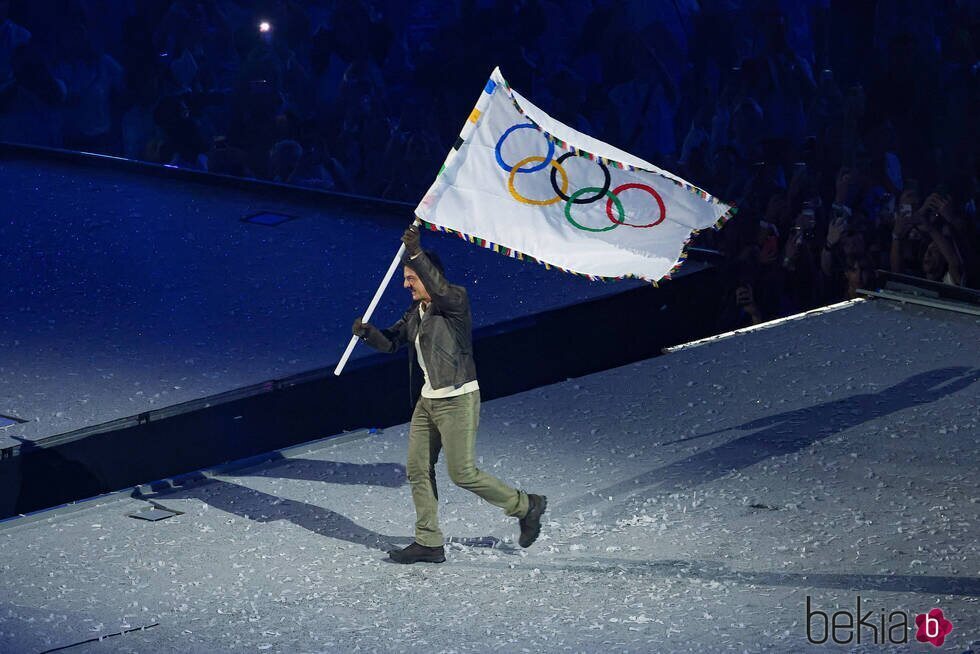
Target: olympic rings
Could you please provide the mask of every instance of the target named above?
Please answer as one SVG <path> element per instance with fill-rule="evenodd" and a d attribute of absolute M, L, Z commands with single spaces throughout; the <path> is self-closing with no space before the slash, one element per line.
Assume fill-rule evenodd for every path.
<path fill-rule="evenodd" d="M 558 202 L 561 198 L 557 195 L 553 198 L 549 200 L 535 200 L 523 197 L 517 191 L 514 184 L 516 173 L 521 172 L 520 167 L 533 161 L 543 161 L 545 166 L 550 163 L 562 176 L 562 192 L 567 191 L 569 182 L 567 174 L 563 167 L 555 161 L 536 156 L 531 156 L 523 159 L 511 169 L 508 181 L 508 187 L 512 196 L 517 200 L 522 203 L 540 206 L 546 206 Z"/>
<path fill-rule="evenodd" d="M 525 169 L 521 169 L 519 163 L 516 167 L 512 167 L 505 163 L 502 157 L 501 149 L 504 142 L 511 133 L 518 129 L 526 128 L 537 129 L 532 123 L 527 123 L 523 124 L 516 124 L 507 129 L 499 139 L 495 147 L 495 156 L 497 162 L 505 172 L 510 173 L 514 171 L 521 173 L 529 173 L 538 171 L 547 167 L 553 160 L 555 146 L 551 140 L 546 139 L 548 146 L 548 152 L 545 158 L 536 157 L 542 162 L 539 165 Z"/>
<path fill-rule="evenodd" d="M 508 189 L 513 198 L 521 203 L 538 206 L 548 206 L 561 201 L 565 202 L 565 217 L 571 225 L 581 230 L 593 232 L 609 231 L 621 225 L 639 229 L 655 227 L 666 219 L 666 207 L 661 195 L 651 186 L 639 183 L 625 183 L 610 191 L 611 175 L 607 166 L 597 157 L 587 155 L 589 159 L 598 164 L 605 176 L 602 187 L 584 187 L 568 195 L 569 175 L 561 164 L 577 152 L 568 152 L 554 160 L 555 146 L 553 140 L 546 137 L 548 151 L 546 156 L 528 156 L 512 167 L 503 160 L 502 145 L 511 133 L 519 129 L 540 129 L 532 123 L 514 124 L 499 137 L 495 147 L 496 162 L 508 175 Z M 660 214 L 655 221 L 645 224 L 632 224 L 627 222 L 627 215 L 619 196 L 622 192 L 631 189 L 642 190 L 649 194 L 657 204 Z M 537 200 L 523 197 L 514 186 L 517 173 L 530 173 L 542 170 L 551 165 L 550 180 L 555 196 L 546 200 Z M 578 223 L 571 215 L 572 204 L 582 205 L 596 202 L 607 197 L 605 211 L 612 225 L 599 228 L 587 227 Z M 557 174 L 561 175 L 561 185 L 557 179 Z"/>
<path fill-rule="evenodd" d="M 551 183 L 557 195 L 563 200 L 567 202 L 573 202 L 577 204 L 588 204 L 596 201 L 605 196 L 609 190 L 611 182 L 611 177 L 608 168 L 602 163 L 597 161 L 604 174 L 604 181 L 603 186 L 593 197 L 583 198 L 572 200 L 558 188 L 556 177 L 557 168 L 551 169 Z M 557 163 L 561 164 L 574 154 L 569 151 L 557 159 Z"/>
<path fill-rule="evenodd" d="M 610 196 L 607 202 L 606 211 L 609 218 L 614 224 L 620 224 L 636 228 L 647 228 L 655 226 L 659 224 L 665 219 L 666 211 L 664 203 L 660 195 L 651 187 L 647 185 L 635 183 L 628 183 L 618 187 L 612 191 Z M 654 222 L 644 225 L 635 225 L 627 223 L 623 220 L 616 220 L 612 214 L 613 197 L 618 197 L 619 192 L 632 188 L 639 189 L 647 191 L 656 201 L 660 210 L 660 218 Z M 620 204 L 620 217 L 625 218 Z"/>
<path fill-rule="evenodd" d="M 610 205 L 614 202 L 620 214 L 621 219 L 625 219 L 625 212 L 622 204 L 618 197 L 607 189 L 603 189 L 596 187 L 585 187 L 575 192 L 567 199 L 565 207 L 565 214 L 567 219 L 572 225 L 581 230 L 595 232 L 602 232 L 614 229 L 624 223 L 620 221 L 613 221 L 612 225 L 602 228 L 590 228 L 579 224 L 572 218 L 570 210 L 577 196 L 586 193 L 597 193 L 597 197 L 608 196 Z"/>

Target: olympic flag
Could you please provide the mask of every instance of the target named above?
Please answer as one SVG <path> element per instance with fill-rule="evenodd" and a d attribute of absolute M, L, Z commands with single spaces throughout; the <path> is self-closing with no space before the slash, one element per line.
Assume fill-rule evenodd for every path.
<path fill-rule="evenodd" d="M 701 229 L 722 224 L 736 210 L 680 178 L 645 161 L 556 121 L 511 88 L 496 68 L 440 172 L 418 206 L 415 215 L 430 229 L 454 233 L 469 241 L 518 259 L 527 259 L 592 279 L 618 279 L 632 277 L 655 282 L 668 277 L 681 263 L 688 240 Z"/>

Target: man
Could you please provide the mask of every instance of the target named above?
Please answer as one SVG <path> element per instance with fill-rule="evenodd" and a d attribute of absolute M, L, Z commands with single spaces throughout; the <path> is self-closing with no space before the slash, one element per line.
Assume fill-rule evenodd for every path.
<path fill-rule="evenodd" d="M 521 547 L 529 547 L 539 535 L 541 517 L 547 506 L 547 497 L 522 492 L 475 467 L 475 439 L 479 418 L 480 394 L 472 352 L 472 321 L 467 292 L 463 287 L 448 283 L 436 253 L 421 250 L 419 229 L 414 224 L 401 236 L 407 250 L 403 261 L 404 287 L 410 290 L 413 302 L 402 318 L 388 329 L 381 330 L 357 318 L 352 332 L 376 350 L 392 353 L 404 345 L 410 347 L 410 360 L 416 356 L 423 373 L 423 385 L 412 416 L 409 435 L 407 471 L 416 512 L 415 541 L 407 547 L 389 552 L 390 559 L 398 563 L 445 562 L 443 535 L 439 527 L 437 514 L 438 504 L 435 469 L 440 450 L 445 450 L 448 473 L 453 483 L 476 494 L 519 520 Z"/>

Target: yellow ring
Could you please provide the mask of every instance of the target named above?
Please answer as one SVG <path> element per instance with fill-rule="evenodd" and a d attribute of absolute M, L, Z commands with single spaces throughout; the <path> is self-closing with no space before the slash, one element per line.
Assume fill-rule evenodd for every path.
<path fill-rule="evenodd" d="M 515 164 L 511 169 L 508 182 L 508 187 L 511 194 L 517 201 L 527 204 L 539 206 L 544 206 L 553 204 L 561 200 L 561 197 L 556 194 L 554 198 L 547 200 L 534 200 L 523 197 L 516 190 L 514 184 L 516 174 L 520 168 L 529 163 L 536 162 L 544 162 L 546 158 L 538 156 L 530 156 Z M 561 165 L 552 159 L 551 165 L 557 169 L 561 176 L 562 182 L 561 192 L 567 194 L 569 181 L 566 173 Z"/>

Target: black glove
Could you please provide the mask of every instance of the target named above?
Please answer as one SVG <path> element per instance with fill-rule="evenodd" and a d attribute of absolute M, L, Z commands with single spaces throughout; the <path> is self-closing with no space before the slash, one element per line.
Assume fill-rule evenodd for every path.
<path fill-rule="evenodd" d="M 407 229 L 406 229 L 401 238 L 402 242 L 405 244 L 407 253 L 411 256 L 414 256 L 421 252 L 420 237 L 419 228 L 414 224 Z"/>
<path fill-rule="evenodd" d="M 359 338 L 366 338 L 369 331 L 367 323 L 363 323 L 361 318 L 359 317 L 355 319 L 352 328 L 352 333 Z"/>

